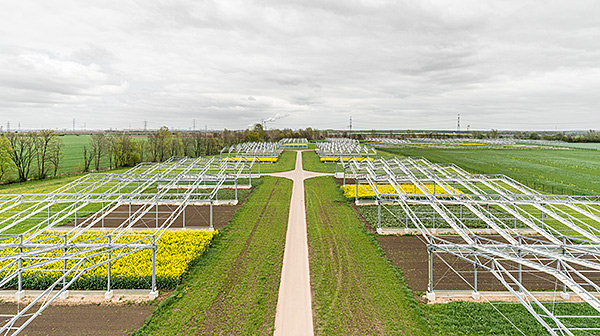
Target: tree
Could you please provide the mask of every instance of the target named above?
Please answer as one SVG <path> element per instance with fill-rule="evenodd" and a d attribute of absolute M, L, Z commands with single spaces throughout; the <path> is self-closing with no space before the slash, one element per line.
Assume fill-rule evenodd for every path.
<path fill-rule="evenodd" d="M 497 129 L 492 129 L 490 132 L 489 137 L 493 139 L 497 139 L 499 137 L 499 133 Z"/>
<path fill-rule="evenodd" d="M 177 156 L 181 156 L 183 153 L 183 144 L 180 133 L 178 132 L 173 133 L 175 134 L 171 134 L 167 142 L 168 146 L 169 153 L 169 157 Z"/>
<path fill-rule="evenodd" d="M 84 165 L 83 170 L 84 172 L 88 172 L 92 161 L 93 159 L 93 153 L 90 151 L 89 151 L 87 146 L 85 144 L 83 147 L 83 155 Z"/>
<path fill-rule="evenodd" d="M 42 180 L 48 176 L 48 171 L 51 165 L 50 159 L 52 147 L 54 147 L 56 143 L 60 141 L 55 131 L 51 130 L 42 130 L 36 133 L 30 133 L 34 141 L 35 147 L 37 167 L 37 177 Z"/>
<path fill-rule="evenodd" d="M 150 154 L 152 159 L 150 160 L 157 162 L 162 162 L 168 158 L 168 154 L 171 149 L 170 142 L 172 135 L 167 126 L 164 126 L 155 132 L 154 132 L 148 137 Z"/>
<path fill-rule="evenodd" d="M 29 179 L 31 164 L 36 155 L 35 148 L 35 144 L 32 135 L 25 133 L 8 133 L 6 137 L 9 142 L 12 149 L 10 156 L 17 170 L 19 181 L 23 182 Z"/>
<path fill-rule="evenodd" d="M 49 157 L 48 159 L 53 168 L 53 176 L 57 176 L 57 172 L 59 167 L 60 162 L 63 156 L 62 150 L 62 142 L 60 141 L 56 141 L 51 145 L 49 153 Z"/>
<path fill-rule="evenodd" d="M 96 134 L 92 134 L 90 142 L 91 151 L 91 155 L 92 155 L 95 168 L 97 172 L 100 168 L 101 158 L 107 155 L 108 139 L 105 133 L 96 133 Z"/>
<path fill-rule="evenodd" d="M 124 166 L 132 166 L 136 164 L 140 161 L 140 144 L 127 133 L 123 133 L 114 137 L 113 146 L 113 150 L 115 165 L 119 167 Z"/>
<path fill-rule="evenodd" d="M 11 159 L 11 155 L 12 149 L 8 140 L 4 137 L 0 137 L 0 181 L 15 169 L 15 165 Z"/>

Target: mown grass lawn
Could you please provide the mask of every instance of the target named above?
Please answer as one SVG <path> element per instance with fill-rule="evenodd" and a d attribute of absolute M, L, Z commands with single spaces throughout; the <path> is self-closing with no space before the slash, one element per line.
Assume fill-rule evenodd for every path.
<path fill-rule="evenodd" d="M 559 149 L 492 149 L 412 148 L 379 148 L 380 154 L 385 152 L 397 155 L 423 157 L 435 163 L 453 163 L 472 173 L 499 174 L 504 174 L 518 181 L 545 193 L 566 194 L 600 194 L 600 171 L 597 167 L 600 163 L 600 151 L 573 149 L 569 150 Z"/>
<path fill-rule="evenodd" d="M 344 198 L 331 177 L 319 177 L 305 181 L 309 250 L 315 329 L 316 335 L 429 335 L 431 331 L 422 312 L 405 282 L 385 257 L 373 236 L 366 231 L 362 223 Z"/>
<path fill-rule="evenodd" d="M 184 281 L 171 296 L 161 303 L 159 307 L 142 328 L 133 334 L 138 335 L 271 335 L 273 330 L 287 226 L 292 186 L 292 181 L 283 178 L 265 177 L 263 183 L 251 194 L 246 203 L 236 214 L 232 222 L 223 229 L 203 258 L 192 269 Z"/>
<path fill-rule="evenodd" d="M 336 172 L 336 163 L 329 162 L 327 163 L 321 162 L 316 152 L 312 151 L 306 151 L 302 153 L 303 168 L 308 171 L 330 173 Z"/>
<path fill-rule="evenodd" d="M 280 156 L 277 162 L 273 163 L 260 163 L 260 170 L 261 174 L 264 173 L 269 173 L 289 171 L 294 169 L 296 160 L 296 151 L 292 150 L 285 150 Z M 258 173 L 259 169 L 258 164 L 254 164 L 252 168 L 252 173 Z"/>

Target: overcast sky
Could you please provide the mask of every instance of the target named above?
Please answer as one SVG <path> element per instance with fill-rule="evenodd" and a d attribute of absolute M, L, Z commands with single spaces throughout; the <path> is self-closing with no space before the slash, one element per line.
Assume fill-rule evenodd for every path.
<path fill-rule="evenodd" d="M 10 121 L 12 128 L 71 128 L 74 117 L 77 128 L 143 128 L 146 119 L 150 129 L 165 125 L 171 128 L 191 129 L 196 118 L 196 129 L 241 129 L 262 119 L 278 116 L 268 127 L 347 129 L 350 115 L 355 129 L 455 129 L 459 112 L 462 129 L 542 129 L 555 130 L 600 128 L 600 0 L 431 1 L 277 0 L 254 1 L 54 0 L 4 1 L 0 13 L 0 125 Z"/>

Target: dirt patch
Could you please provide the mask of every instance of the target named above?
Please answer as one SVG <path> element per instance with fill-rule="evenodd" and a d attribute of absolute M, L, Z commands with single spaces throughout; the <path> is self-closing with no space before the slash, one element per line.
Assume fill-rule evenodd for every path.
<path fill-rule="evenodd" d="M 67 335 L 72 336 L 85 335 L 89 336 L 110 335 L 129 335 L 132 331 L 141 327 L 146 319 L 156 307 L 150 304 L 122 304 L 118 305 L 110 304 L 86 304 L 84 305 L 53 305 L 44 310 L 41 315 L 37 317 L 24 330 L 21 334 L 30 336 L 47 335 Z M 0 303 L 0 314 L 14 314 L 17 310 L 17 305 L 12 303 Z"/>
<path fill-rule="evenodd" d="M 103 223 L 99 222 L 94 225 L 95 228 L 115 228 L 128 220 L 130 213 L 133 214 L 143 206 L 137 205 L 121 205 L 106 216 Z M 210 206 L 203 206 L 187 205 L 185 212 L 185 227 L 208 227 L 210 222 Z M 232 219 L 234 214 L 242 205 L 220 205 L 218 206 L 213 206 L 213 228 L 218 229 L 223 228 Z M 152 206 L 148 212 L 142 216 L 143 217 L 132 226 L 135 228 L 156 228 L 157 224 L 157 219 L 156 206 Z M 158 205 L 158 226 L 163 224 L 177 207 L 176 205 Z M 183 228 L 183 214 L 176 218 L 171 227 L 174 228 Z M 64 226 L 73 226 L 75 222 L 71 222 Z M 77 222 L 80 224 L 86 219 L 84 218 Z"/>
<path fill-rule="evenodd" d="M 379 244 L 385 252 L 387 258 L 404 273 L 404 277 L 413 291 L 426 292 L 428 280 L 428 259 L 427 248 L 421 236 L 402 236 L 382 235 L 377 237 Z M 469 290 L 473 289 L 462 278 L 473 284 L 474 276 L 474 269 L 472 264 L 447 254 L 436 254 L 434 256 L 433 268 L 434 280 L 434 290 Z M 532 291 L 545 290 L 562 290 L 562 285 L 558 284 L 555 278 L 547 274 L 530 270 L 523 267 L 522 282 L 527 289 Z M 477 273 L 478 285 L 478 291 L 503 291 L 507 289 L 489 272 L 479 268 Z M 596 273 L 585 273 L 591 281 L 599 282 L 600 276 Z M 501 262 L 510 270 L 517 269 L 516 265 L 506 261 Z M 514 277 L 518 279 L 518 272 L 510 272 Z M 449 265 L 460 274 L 453 272 Z"/>

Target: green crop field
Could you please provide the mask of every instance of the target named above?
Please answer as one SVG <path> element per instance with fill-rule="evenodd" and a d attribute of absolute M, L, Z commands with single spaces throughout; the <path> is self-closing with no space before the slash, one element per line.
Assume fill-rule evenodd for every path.
<path fill-rule="evenodd" d="M 404 281 L 385 258 L 372 235 L 365 231 L 364 226 L 338 189 L 334 180 L 330 177 L 318 177 L 306 181 L 307 219 L 315 330 L 315 335 L 429 335 L 430 331 L 423 314 Z"/>
<path fill-rule="evenodd" d="M 397 155 L 423 157 L 435 163 L 453 163 L 472 173 L 499 174 L 504 174 L 542 192 L 560 194 L 600 194 L 600 171 L 598 167 L 600 160 L 600 151 L 584 150 L 534 149 L 461 149 L 419 148 L 379 148 L 379 152 Z"/>
<path fill-rule="evenodd" d="M 221 231 L 206 254 L 190 271 L 184 281 L 169 298 L 164 300 L 142 328 L 133 335 L 172 335 L 179 334 L 212 335 L 271 335 L 273 331 L 289 211 L 292 186 L 292 181 L 283 178 L 265 177 L 264 181 L 249 198 L 246 204 L 236 213 L 232 222 Z"/>
<path fill-rule="evenodd" d="M 332 173 L 336 171 L 336 163 L 328 162 L 329 163 L 324 163 L 319 160 L 319 158 L 315 152 L 311 150 L 312 151 L 306 151 L 302 153 L 303 167 L 306 170 L 316 172 Z"/>

